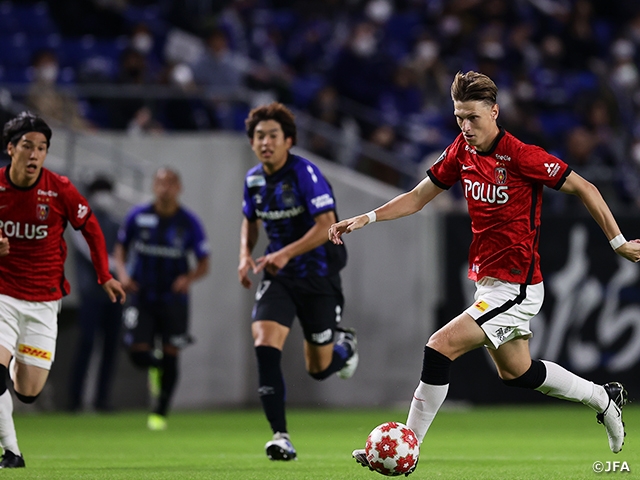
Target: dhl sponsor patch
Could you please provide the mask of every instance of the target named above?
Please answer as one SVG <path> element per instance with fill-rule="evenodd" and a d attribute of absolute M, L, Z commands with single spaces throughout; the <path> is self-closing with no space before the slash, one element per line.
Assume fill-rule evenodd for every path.
<path fill-rule="evenodd" d="M 18 352 L 23 354 L 50 361 L 52 358 L 52 353 L 48 351 L 34 347 L 23 344 L 19 344 L 18 348 Z"/>
<path fill-rule="evenodd" d="M 474 307 L 481 311 L 482 312 L 486 311 L 486 309 L 490 306 L 484 301 L 480 300 L 474 304 Z"/>

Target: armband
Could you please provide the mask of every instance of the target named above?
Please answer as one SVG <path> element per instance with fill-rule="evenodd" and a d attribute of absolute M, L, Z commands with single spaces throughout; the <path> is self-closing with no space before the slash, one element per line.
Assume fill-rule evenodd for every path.
<path fill-rule="evenodd" d="M 609 241 L 610 244 L 613 250 L 617 250 L 619 248 L 624 244 L 627 242 L 625 238 L 622 234 L 620 234 L 615 237 Z"/>

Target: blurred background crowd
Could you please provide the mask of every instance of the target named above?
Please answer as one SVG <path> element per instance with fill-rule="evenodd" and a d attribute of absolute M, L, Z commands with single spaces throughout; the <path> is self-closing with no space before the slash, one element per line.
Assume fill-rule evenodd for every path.
<path fill-rule="evenodd" d="M 34 1 L 0 1 L 0 106 L 17 100 L 50 120 L 80 131 L 107 129 L 123 130 L 132 135 L 151 135 L 177 131 L 244 130 L 243 120 L 251 106 L 275 99 L 294 107 L 305 130 L 300 140 L 308 150 L 399 187 L 409 188 L 458 133 L 448 89 L 456 71 L 476 70 L 489 75 L 499 86 L 500 124 L 525 142 L 537 144 L 563 159 L 603 189 L 613 209 L 640 210 L 640 2 L 636 0 L 62 0 Z M 555 199 L 550 208 L 568 208 Z"/>

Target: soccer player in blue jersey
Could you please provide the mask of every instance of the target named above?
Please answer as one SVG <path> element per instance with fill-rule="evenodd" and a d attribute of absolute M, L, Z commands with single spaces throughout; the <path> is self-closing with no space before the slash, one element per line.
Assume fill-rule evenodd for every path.
<path fill-rule="evenodd" d="M 188 330 L 188 295 L 191 284 L 207 274 L 209 265 L 209 248 L 202 223 L 194 213 L 181 206 L 178 200 L 181 189 L 180 175 L 174 170 L 166 167 L 156 171 L 153 184 L 154 203 L 133 207 L 119 231 L 114 254 L 118 276 L 126 291 L 131 293 L 131 302 L 124 312 L 125 342 L 129 349 L 130 358 L 136 366 L 150 370 L 151 392 L 156 402 L 147 424 L 150 430 L 164 430 L 167 426 L 166 418 L 173 392 L 178 379 L 178 357 L 180 349 L 192 342 Z M 159 392 L 154 391 L 153 379 L 159 377 Z M 156 340 L 161 343 L 162 356 L 156 354 Z M 189 261 L 193 254 L 196 260 L 195 268 L 190 268 Z"/>
<path fill-rule="evenodd" d="M 339 327 L 344 302 L 339 271 L 346 265 L 346 251 L 343 245 L 335 245 L 327 241 L 326 231 L 336 220 L 336 203 L 331 187 L 316 165 L 306 159 L 288 152 L 296 142 L 296 127 L 292 112 L 278 102 L 252 109 L 245 122 L 252 149 L 260 163 L 248 171 L 244 185 L 243 220 L 241 229 L 238 274 L 240 283 L 246 288 L 253 286 L 248 274 L 263 272 L 263 277 L 257 288 L 252 327 L 258 369 L 259 393 L 263 408 L 273 432 L 273 437 L 265 446 L 267 456 L 272 460 L 291 460 L 297 457 L 287 432 L 285 409 L 285 386 L 281 368 L 281 353 L 295 317 L 299 319 L 303 330 L 306 369 L 314 379 L 323 380 L 336 372 L 340 378 L 349 378 L 354 374 L 358 360 L 355 331 Z M 257 242 L 260 222 L 264 225 L 269 242 L 263 255 L 254 260 L 251 254 Z"/>

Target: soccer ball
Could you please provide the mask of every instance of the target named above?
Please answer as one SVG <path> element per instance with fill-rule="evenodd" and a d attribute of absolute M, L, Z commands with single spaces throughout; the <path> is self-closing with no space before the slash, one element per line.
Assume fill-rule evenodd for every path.
<path fill-rule="evenodd" d="M 371 468 L 377 472 L 387 476 L 395 476 L 411 473 L 418 461 L 419 451 L 419 442 L 414 432 L 404 424 L 397 422 L 386 422 L 373 429 L 367 439 L 365 449 L 367 459 Z"/>

